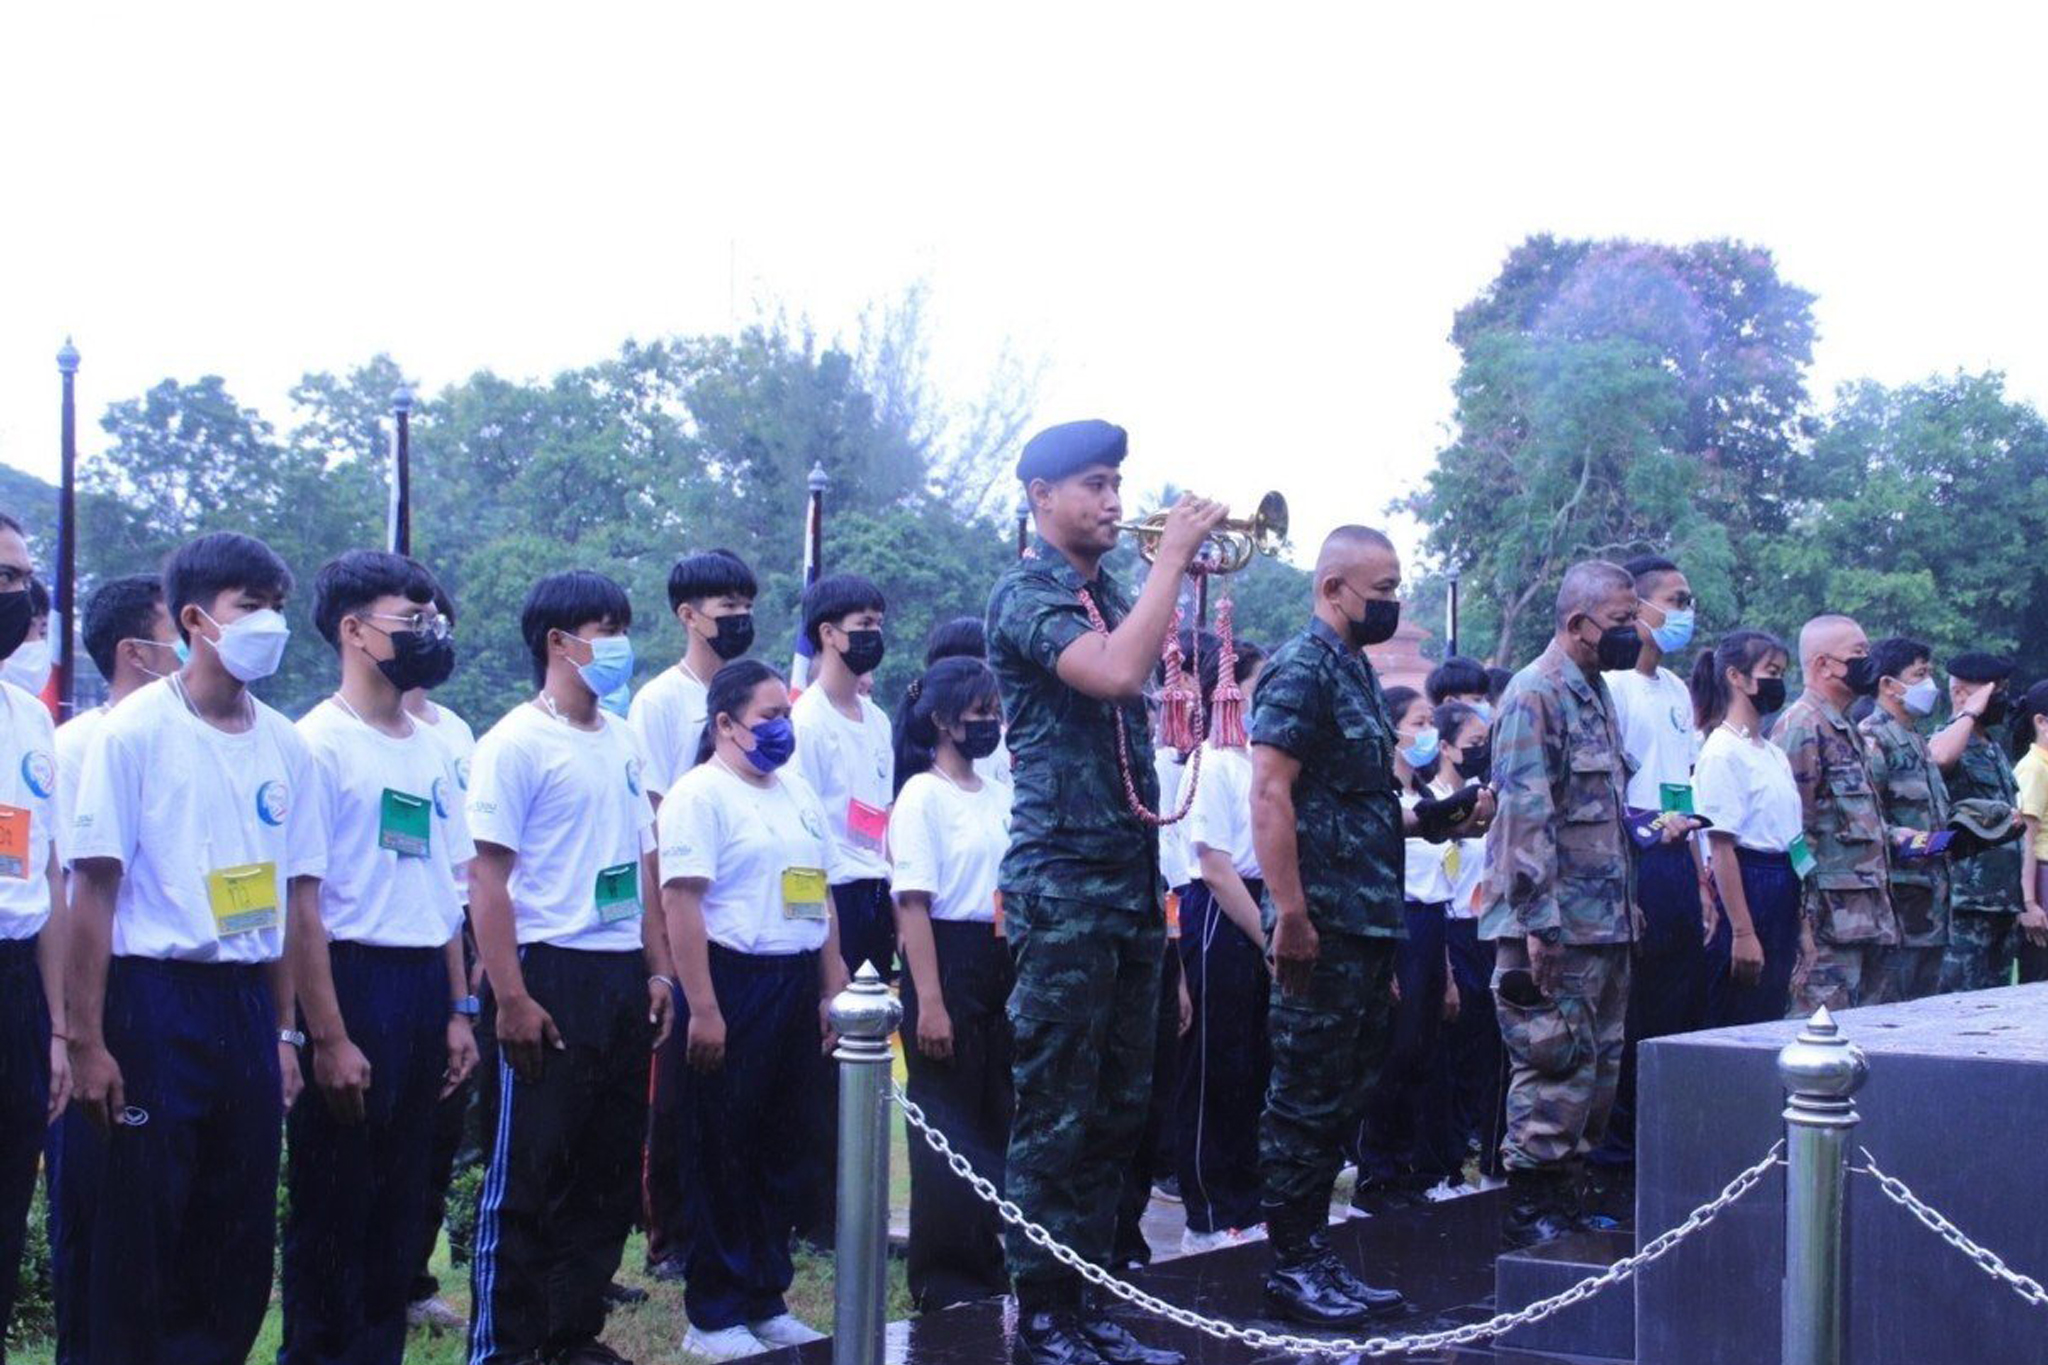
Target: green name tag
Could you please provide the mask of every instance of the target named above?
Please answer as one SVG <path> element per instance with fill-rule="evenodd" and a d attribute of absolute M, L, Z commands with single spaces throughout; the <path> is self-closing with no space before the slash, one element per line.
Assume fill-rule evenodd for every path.
<path fill-rule="evenodd" d="M 1796 875 L 1803 879 L 1809 876 L 1817 866 L 1817 860 L 1811 852 L 1803 833 L 1794 837 L 1787 850 L 1789 859 Z"/>
<path fill-rule="evenodd" d="M 383 793 L 380 811 L 379 846 L 405 857 L 424 857 L 429 853 L 432 809 L 429 799 L 387 788 Z"/>
<path fill-rule="evenodd" d="M 1693 799 L 1693 789 L 1689 784 L 1679 783 L 1662 783 L 1660 787 L 1660 810 L 1665 813 L 1676 813 L 1690 816 L 1695 814 Z"/>
<path fill-rule="evenodd" d="M 629 862 L 602 869 L 598 874 L 594 893 L 600 922 L 607 925 L 638 916 L 642 912 L 637 883 L 638 864 Z"/>

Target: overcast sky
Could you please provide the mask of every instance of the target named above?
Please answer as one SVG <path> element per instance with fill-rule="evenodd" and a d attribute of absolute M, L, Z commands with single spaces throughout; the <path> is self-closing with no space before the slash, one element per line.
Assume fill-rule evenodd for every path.
<path fill-rule="evenodd" d="M 1731 234 L 1773 248 L 1784 276 L 1819 294 L 1815 393 L 1862 374 L 1896 382 L 1959 368 L 2001 367 L 2021 397 L 2048 400 L 2041 64 L 2048 27 L 2038 7 L 1699 4 L 1343 6 L 1249 5 L 463 5 L 13 5 L 0 20 L 0 459 L 54 478 L 57 447 L 55 349 L 76 335 L 84 442 L 96 449 L 103 406 L 163 378 L 215 374 L 282 425 L 295 377 L 388 351 L 431 390 L 481 368 L 531 378 L 606 356 L 624 337 L 723 329 L 769 299 L 849 336 L 862 305 L 928 282 L 936 376 L 954 396 L 970 397 L 1003 345 L 1045 361 L 1040 418 L 1104 415 L 1131 429 L 1133 483 L 1176 482 L 1245 504 L 1270 485 L 1293 499 L 1299 544 L 1340 520 L 1370 520 L 1426 471 L 1449 417 L 1450 318 L 1529 232 L 1682 240 Z"/>

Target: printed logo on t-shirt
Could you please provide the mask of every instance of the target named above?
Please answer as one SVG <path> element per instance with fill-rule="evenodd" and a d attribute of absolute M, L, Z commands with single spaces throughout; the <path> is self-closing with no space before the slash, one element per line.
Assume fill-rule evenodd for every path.
<path fill-rule="evenodd" d="M 454 768 L 457 787 L 464 792 L 468 791 L 470 772 L 470 762 L 468 758 L 459 758 L 455 761 Z"/>
<path fill-rule="evenodd" d="M 638 758 L 629 758 L 625 765 L 627 785 L 631 795 L 638 797 L 641 793 L 640 775 L 642 766 Z"/>
<path fill-rule="evenodd" d="M 282 826 L 289 811 L 288 789 L 284 783 L 276 780 L 265 781 L 258 789 L 255 798 L 256 813 L 264 823 L 273 826 Z"/>
<path fill-rule="evenodd" d="M 20 774 L 24 783 L 35 796 L 48 799 L 55 791 L 55 766 L 52 757 L 44 751 L 30 751 L 24 755 L 20 767 Z"/>
<path fill-rule="evenodd" d="M 444 820 L 449 817 L 449 807 L 446 797 L 446 782 L 444 778 L 436 777 L 431 786 L 430 791 L 436 816 Z"/>
<path fill-rule="evenodd" d="M 808 809 L 803 809 L 800 814 L 800 820 L 808 835 L 817 839 L 823 839 L 825 835 L 825 830 L 822 822 L 814 812 Z"/>
<path fill-rule="evenodd" d="M 875 770 L 877 781 L 887 782 L 890 776 L 889 768 L 891 755 L 878 752 L 875 756 Z"/>
<path fill-rule="evenodd" d="M 1669 715 L 1675 731 L 1682 735 L 1687 734 L 1690 728 L 1690 717 L 1681 707 L 1674 705 L 1669 710 Z"/>

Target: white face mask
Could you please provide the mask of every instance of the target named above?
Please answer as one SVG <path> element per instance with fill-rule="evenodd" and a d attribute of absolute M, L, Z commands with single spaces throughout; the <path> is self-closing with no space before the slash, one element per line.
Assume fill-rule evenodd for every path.
<path fill-rule="evenodd" d="M 266 608 L 251 613 L 223 626 L 202 610 L 202 614 L 222 632 L 219 641 L 211 641 L 226 671 L 244 683 L 252 683 L 271 676 L 279 666 L 290 635 L 289 629 L 281 612 Z"/>
<path fill-rule="evenodd" d="M 53 668 L 52 646 L 48 639 L 23 642 L 0 666 L 0 679 L 18 686 L 34 695 L 39 695 L 47 683 Z"/>

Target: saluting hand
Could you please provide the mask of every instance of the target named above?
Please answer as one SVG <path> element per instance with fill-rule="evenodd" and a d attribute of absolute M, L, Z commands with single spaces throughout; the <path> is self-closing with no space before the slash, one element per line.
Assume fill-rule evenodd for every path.
<path fill-rule="evenodd" d="M 1175 572 L 1183 571 L 1194 559 L 1209 535 L 1227 517 L 1228 507 L 1222 503 L 1184 493 L 1167 513 L 1157 552 L 1157 562 Z"/>
<path fill-rule="evenodd" d="M 498 1038 L 506 1060 L 518 1077 L 530 1081 L 539 1080 L 547 1050 L 564 1050 L 565 1045 L 557 1027 L 548 1012 L 529 995 L 499 999 L 497 1015 Z"/>
<path fill-rule="evenodd" d="M 1308 991 L 1319 952 L 1319 936 L 1305 911 L 1293 913 L 1282 912 L 1276 918 L 1269 946 L 1275 972 L 1284 996 L 1299 996 Z"/>
<path fill-rule="evenodd" d="M 314 1061 L 315 1082 L 330 1111 L 339 1122 L 349 1125 L 362 1123 L 365 1113 L 365 1096 L 371 1084 L 371 1066 L 364 1054 L 344 1035 L 333 1043 L 315 1046 Z"/>

